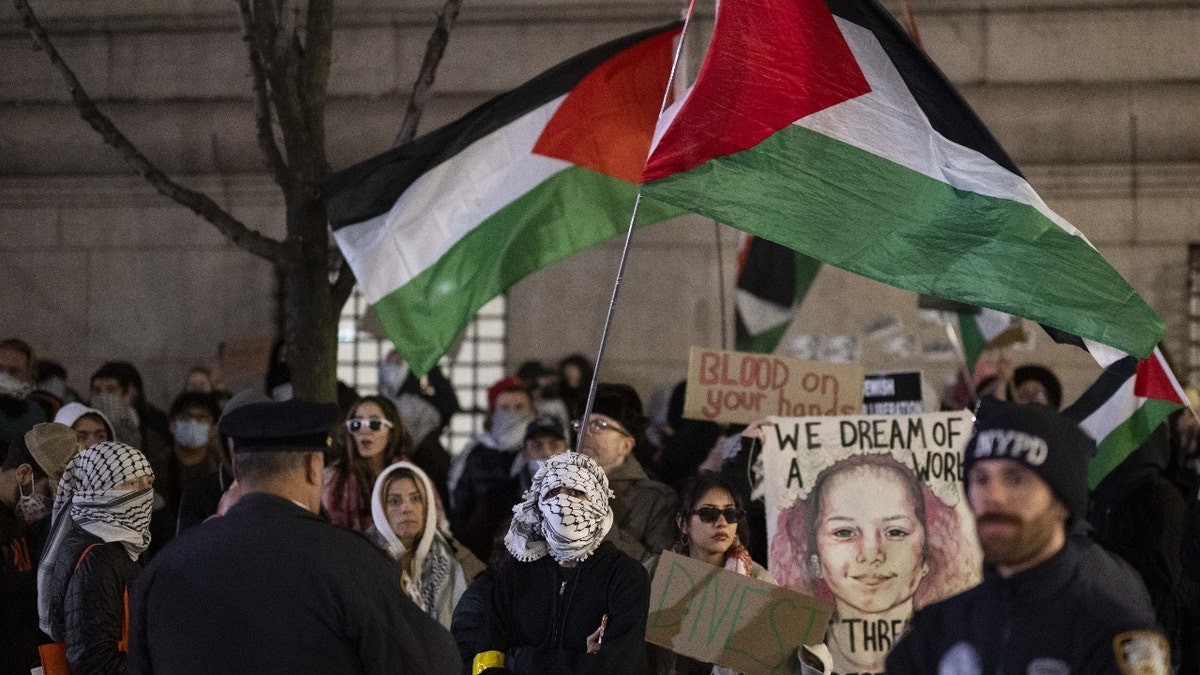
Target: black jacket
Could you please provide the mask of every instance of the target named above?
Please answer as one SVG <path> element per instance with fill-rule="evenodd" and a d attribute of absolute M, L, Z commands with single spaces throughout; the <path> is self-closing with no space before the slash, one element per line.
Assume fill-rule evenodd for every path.
<path fill-rule="evenodd" d="M 362 534 L 333 525 L 285 498 L 264 493 L 248 493 L 223 517 L 210 519 L 182 533 L 155 558 L 142 575 L 131 599 L 130 664 L 131 673 L 420 673 L 424 675 L 457 674 L 460 662 L 450 634 L 402 593 L 392 561 Z"/>
<path fill-rule="evenodd" d="M 1116 675 L 1121 672 L 1117 655 L 1122 639 L 1160 640 L 1151 607 L 1132 599 L 1089 573 L 1082 544 L 1070 538 L 1061 550 L 1041 565 L 1006 579 L 987 567 L 982 585 L 916 612 L 911 620 L 910 629 L 888 656 L 886 672 L 891 675 L 949 672 L 971 672 L 983 675 L 1047 672 L 1087 675 Z M 1158 654 L 1159 659 L 1169 659 L 1169 652 Z"/>
<path fill-rule="evenodd" d="M 131 558 L 120 543 L 105 543 L 99 538 L 77 527 L 64 538 L 51 573 L 53 578 L 50 588 L 66 589 L 61 600 L 52 599 L 50 605 L 51 636 L 66 644 L 67 658 L 73 672 L 93 674 L 125 673 L 126 654 L 118 649 L 124 625 L 125 594 L 139 574 L 141 566 Z M 91 544 L 100 544 L 93 548 L 80 560 L 81 553 Z"/>
<path fill-rule="evenodd" d="M 574 568 L 564 568 L 548 556 L 532 562 L 509 561 L 498 574 L 493 595 L 492 613 L 477 645 L 478 652 L 495 650 L 506 653 L 506 667 L 511 671 L 525 675 L 584 674 L 624 675 L 642 672 L 645 665 L 645 636 L 650 587 L 648 572 L 640 563 L 617 549 L 611 542 L 604 541 L 594 554 Z M 586 637 L 598 629 L 605 614 L 608 618 L 600 652 L 587 655 Z"/>

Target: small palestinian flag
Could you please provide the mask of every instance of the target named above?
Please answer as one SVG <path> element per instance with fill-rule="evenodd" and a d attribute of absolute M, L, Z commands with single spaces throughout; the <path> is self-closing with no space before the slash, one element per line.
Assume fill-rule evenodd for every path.
<path fill-rule="evenodd" d="M 480 307 L 529 274 L 626 231 L 667 84 L 679 22 L 605 43 L 558 65 L 516 89 L 496 97 L 444 128 L 331 176 L 324 189 L 331 230 L 367 299 L 371 303 L 390 338 L 416 374 L 430 370 Z M 637 224 L 650 224 L 684 213 L 653 199 L 643 199 Z"/>
<path fill-rule="evenodd" d="M 1187 405 L 1187 397 L 1159 349 L 1155 348 L 1148 359 L 1139 361 L 1129 356 L 1109 366 L 1092 386 L 1074 403 L 1063 411 L 1064 416 L 1077 421 L 1082 429 L 1097 442 L 1097 452 L 1088 464 L 1088 487 L 1093 489 L 1114 469 L 1149 438 L 1171 413 Z"/>
<path fill-rule="evenodd" d="M 765 239 L 745 235 L 739 256 L 735 309 L 736 319 L 736 350 L 744 352 L 771 353 L 775 350 L 790 325 L 796 311 L 803 301 L 820 268 L 821 262 Z"/>
<path fill-rule="evenodd" d="M 1079 232 L 1045 205 L 981 122 L 936 67 L 875 0 L 721 0 L 713 37 L 695 86 L 663 117 L 644 176 L 646 194 L 883 283 L 1032 319 L 1051 329 L 1077 337 L 1104 366 L 1127 354 L 1148 356 L 1165 331 L 1164 323 Z"/>

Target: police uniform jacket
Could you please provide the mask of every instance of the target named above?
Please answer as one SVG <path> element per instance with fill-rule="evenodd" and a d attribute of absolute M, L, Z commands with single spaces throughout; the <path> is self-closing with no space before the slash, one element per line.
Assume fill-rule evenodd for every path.
<path fill-rule="evenodd" d="M 187 531 L 165 548 L 144 571 L 132 595 L 130 673 L 395 673 L 450 674 L 459 671 L 459 658 L 450 634 L 403 595 L 391 561 L 361 534 L 332 525 L 286 498 L 254 492 L 245 496 L 223 517 L 211 519 Z"/>
<path fill-rule="evenodd" d="M 1068 675 L 1100 675 L 1130 672 L 1138 657 L 1164 663 L 1170 652 L 1160 650 L 1166 643 L 1157 630 L 1151 607 L 1119 588 L 1104 584 L 1088 571 L 1081 543 L 1070 538 L 1061 550 L 1043 564 L 1005 579 L 991 568 L 985 568 L 984 583 L 961 594 L 922 609 L 913 616 L 908 633 L 901 638 L 887 659 L 886 672 L 892 675 L 911 673 L 941 673 L 945 675 L 1041 674 Z"/>

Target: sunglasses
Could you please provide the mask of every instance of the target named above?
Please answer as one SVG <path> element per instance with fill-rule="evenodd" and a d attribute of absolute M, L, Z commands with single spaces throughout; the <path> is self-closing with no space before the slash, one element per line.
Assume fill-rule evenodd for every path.
<path fill-rule="evenodd" d="M 632 437 L 630 433 L 616 424 L 600 418 L 592 419 L 587 422 L 587 427 L 590 432 L 597 433 L 610 429 L 622 435 Z M 580 431 L 583 425 L 582 421 L 574 420 L 570 423 L 572 428 L 576 433 Z"/>
<path fill-rule="evenodd" d="M 703 506 L 692 512 L 699 517 L 702 522 L 707 523 L 716 523 L 719 517 L 724 516 L 725 520 L 728 524 L 736 524 L 744 517 L 745 513 L 744 509 L 733 507 L 728 507 L 724 509 L 720 509 L 714 506 Z"/>
<path fill-rule="evenodd" d="M 365 428 L 373 432 L 377 432 L 384 428 L 392 429 L 394 425 L 389 420 L 375 418 L 369 419 L 353 418 L 345 421 L 346 427 L 351 434 L 356 434 L 361 432 Z"/>

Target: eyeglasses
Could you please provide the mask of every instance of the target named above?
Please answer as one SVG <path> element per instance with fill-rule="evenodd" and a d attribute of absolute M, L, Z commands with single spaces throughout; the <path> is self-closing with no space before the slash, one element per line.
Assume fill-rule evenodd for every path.
<path fill-rule="evenodd" d="M 356 434 L 361 432 L 365 427 L 372 432 L 377 432 L 384 428 L 392 429 L 394 426 L 389 420 L 374 418 L 369 419 L 353 418 L 345 421 L 346 427 L 351 434 Z"/>
<path fill-rule="evenodd" d="M 699 517 L 702 522 L 707 523 L 716 523 L 719 517 L 723 516 L 728 524 L 736 524 L 744 517 L 745 513 L 744 509 L 733 507 L 728 507 L 721 509 L 714 506 L 703 506 L 692 512 Z"/>
<path fill-rule="evenodd" d="M 624 436 L 633 437 L 630 433 L 614 423 L 600 418 L 592 419 L 587 422 L 587 427 L 590 432 L 599 433 L 604 431 L 610 429 Z M 577 420 L 573 420 L 570 425 L 574 431 L 579 432 L 583 425 L 581 421 Z"/>

